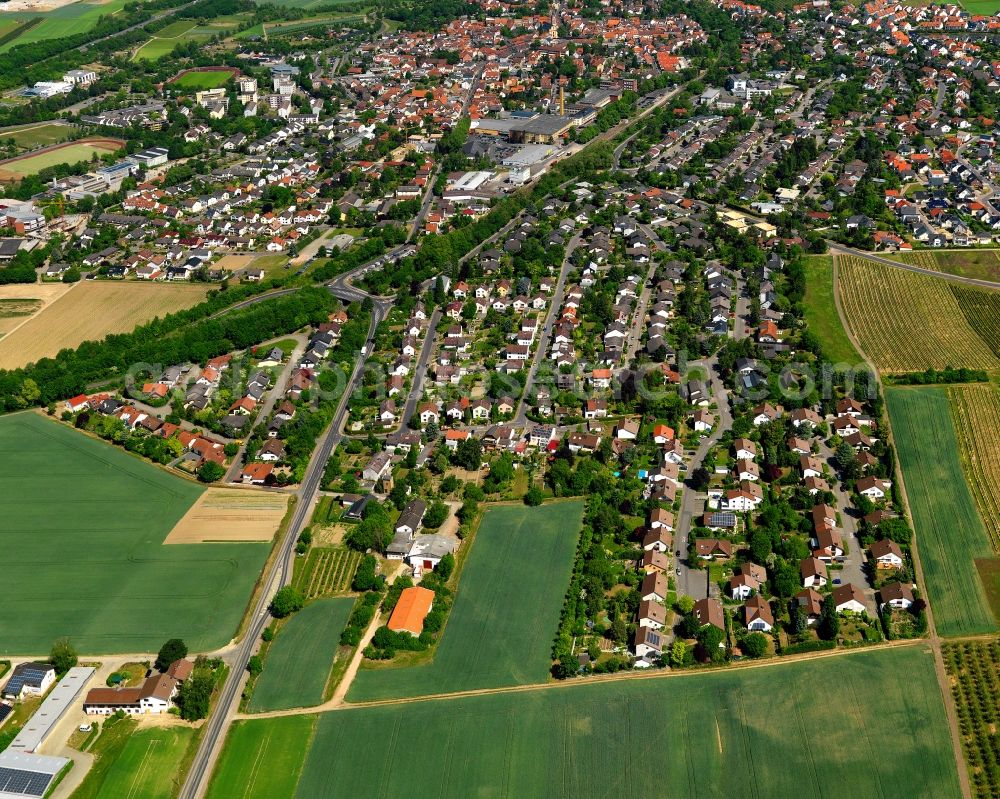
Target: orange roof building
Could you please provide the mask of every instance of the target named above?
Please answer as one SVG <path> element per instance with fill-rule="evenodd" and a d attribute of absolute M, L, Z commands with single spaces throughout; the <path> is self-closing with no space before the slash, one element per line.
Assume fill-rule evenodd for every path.
<path fill-rule="evenodd" d="M 418 586 L 405 588 L 401 594 L 387 625 L 390 630 L 408 632 L 414 636 L 419 636 L 423 629 L 424 620 L 431 608 L 435 595 L 433 591 Z"/>

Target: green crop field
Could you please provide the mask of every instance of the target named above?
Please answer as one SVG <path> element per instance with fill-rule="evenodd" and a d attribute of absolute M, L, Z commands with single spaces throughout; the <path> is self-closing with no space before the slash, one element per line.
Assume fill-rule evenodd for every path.
<path fill-rule="evenodd" d="M 961 796 L 943 702 L 929 649 L 923 644 L 901 649 L 860 652 L 759 668 L 532 690 L 335 711 L 321 716 L 296 794 L 299 799 L 334 796 L 427 798 L 506 797 L 589 798 L 620 797 L 748 797 L 754 799 L 798 799 L 805 796 L 906 797 L 933 799 Z M 269 721 L 260 721 L 254 737 L 274 735 Z"/>
<path fill-rule="evenodd" d="M 154 652 L 169 637 L 180 637 L 196 652 L 224 645 L 235 632 L 269 550 L 270 544 L 177 544 L 163 547 L 162 540 L 204 490 L 198 485 L 172 475 L 118 449 L 33 413 L 21 413 L 0 418 L 0 447 L 8 466 L 0 499 L 0 546 L 4 553 L 4 611 L 0 616 L 0 654 L 35 654 L 48 652 L 53 640 L 68 635 L 81 653 Z"/>
<path fill-rule="evenodd" d="M 172 726 L 139 729 L 132 733 L 121 752 L 107 770 L 104 780 L 95 796 L 99 799 L 171 799 L 178 794 L 184 775 L 180 767 L 188 751 L 196 742 L 196 730 L 190 727 Z"/>
<path fill-rule="evenodd" d="M 317 717 L 313 715 L 294 715 L 263 720 L 237 721 L 231 729 L 208 789 L 208 799 L 276 799 L 293 796 L 312 738 Z"/>
<path fill-rule="evenodd" d="M 316 601 L 294 615 L 281 629 L 268 653 L 264 669 L 257 681 L 249 706 L 251 712 L 285 709 L 315 705 L 323 702 L 325 686 L 339 645 L 339 640 L 354 604 L 354 598 L 344 597 Z"/>
<path fill-rule="evenodd" d="M 891 388 L 886 393 L 896 446 L 905 481 L 921 561 L 938 632 L 945 636 L 970 635 L 995 631 L 997 626 L 975 564 L 976 558 L 988 558 L 994 554 L 965 479 L 959 458 L 959 451 L 945 390 L 937 387 Z"/>
<path fill-rule="evenodd" d="M 4 52 L 16 46 L 86 32 L 94 26 L 100 16 L 117 14 L 125 5 L 128 0 L 108 0 L 101 2 L 85 2 L 81 0 L 50 11 L 40 13 L 24 12 L 5 13 L 5 19 L 22 20 L 41 18 L 42 22 L 27 29 L 23 33 L 0 46 L 0 52 Z"/>
<path fill-rule="evenodd" d="M 860 364 L 863 360 L 854 348 L 843 327 L 835 303 L 832 267 L 832 258 L 828 256 L 810 256 L 804 260 L 806 283 L 806 289 L 804 301 L 804 314 L 809 330 L 818 337 L 822 345 L 825 356 L 834 363 Z"/>
<path fill-rule="evenodd" d="M 961 0 L 960 5 L 973 15 L 982 15 L 991 16 L 1000 11 L 1000 0 Z"/>
<path fill-rule="evenodd" d="M 542 682 L 549 676 L 551 648 L 569 579 L 584 508 L 582 501 L 552 503 L 534 509 L 521 506 L 501 506 L 487 510 L 462 573 L 455 601 L 432 663 L 400 668 L 361 668 L 351 686 L 347 700 L 354 702 Z"/>

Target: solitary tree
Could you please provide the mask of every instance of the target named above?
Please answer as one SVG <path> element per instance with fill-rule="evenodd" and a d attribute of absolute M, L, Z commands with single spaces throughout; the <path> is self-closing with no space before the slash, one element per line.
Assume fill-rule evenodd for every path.
<path fill-rule="evenodd" d="M 160 649 L 154 665 L 157 670 L 164 672 L 175 661 L 185 658 L 188 653 L 188 649 L 185 643 L 181 639 L 173 638 L 166 641 Z"/>
<path fill-rule="evenodd" d="M 70 642 L 68 638 L 59 638 L 52 646 L 50 653 L 49 661 L 59 674 L 64 674 L 71 668 L 77 665 L 78 659 L 77 652 Z"/>

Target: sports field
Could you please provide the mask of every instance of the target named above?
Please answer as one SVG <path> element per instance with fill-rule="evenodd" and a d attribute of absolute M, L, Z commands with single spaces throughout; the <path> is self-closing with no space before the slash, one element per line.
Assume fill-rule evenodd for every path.
<path fill-rule="evenodd" d="M 989 557 L 994 554 L 965 479 L 959 458 L 959 451 L 945 390 L 937 387 L 888 388 L 886 396 L 924 574 L 938 632 L 945 636 L 971 635 L 995 631 L 997 627 L 975 565 L 975 559 Z"/>
<path fill-rule="evenodd" d="M 281 799 L 293 796 L 313 735 L 317 717 L 313 715 L 294 715 L 258 721 L 237 721 L 231 728 L 207 792 L 208 799 Z M 330 795 L 323 791 L 320 796 Z"/>
<path fill-rule="evenodd" d="M 1000 367 L 1000 320 L 988 316 L 993 293 L 964 287 L 954 287 L 949 281 L 896 268 L 859 258 L 841 257 L 838 262 L 839 289 L 846 318 L 861 347 L 877 367 L 884 372 L 922 371 L 927 368 L 962 367 L 992 369 Z"/>
<path fill-rule="evenodd" d="M 18 368 L 41 358 L 55 356 L 61 349 L 75 347 L 84 341 L 102 339 L 110 333 L 130 332 L 138 325 L 164 315 L 195 305 L 204 299 L 210 287 L 206 284 L 83 281 L 75 285 L 14 331 L 0 340 L 0 368 Z"/>
<path fill-rule="evenodd" d="M 148 60 L 156 60 L 170 53 L 177 45 L 198 37 L 194 35 L 188 35 L 188 32 L 195 28 L 197 23 L 193 20 L 178 20 L 157 31 L 151 39 L 136 51 L 133 60 L 143 59 Z"/>
<path fill-rule="evenodd" d="M 323 702 L 325 686 L 339 645 L 339 640 L 354 604 L 354 598 L 344 597 L 316 601 L 295 614 L 281 629 L 267 655 L 263 672 L 259 676 L 249 704 L 249 711 L 254 712 L 312 706 Z"/>
<path fill-rule="evenodd" d="M 806 288 L 804 303 L 804 314 L 809 330 L 820 339 L 825 357 L 834 363 L 845 363 L 853 366 L 862 363 L 863 359 L 856 351 L 843 328 L 835 303 L 832 268 L 832 256 L 809 256 L 804 261 Z"/>
<path fill-rule="evenodd" d="M 0 53 L 19 45 L 72 35 L 90 30 L 95 24 L 100 16 L 116 14 L 125 6 L 127 0 L 100 0 L 93 2 L 82 0 L 43 13 L 17 12 L 10 12 L 10 19 L 25 20 L 40 17 L 42 21 L 26 30 L 18 36 L 0 46 Z"/>
<path fill-rule="evenodd" d="M 407 797 L 413 799 L 448 797 L 537 797 L 577 799 L 615 797 L 745 797 L 749 799 L 799 799 L 804 796 L 915 797 L 930 799 L 961 796 L 943 704 L 929 649 L 921 644 L 903 649 L 871 651 L 749 669 L 542 689 L 329 712 L 321 716 L 297 792 L 298 799 L 321 797 Z M 273 734 L 264 721 L 256 723 L 255 737 Z"/>
<path fill-rule="evenodd" d="M 199 485 L 174 476 L 118 449 L 30 411 L 0 418 L 0 449 L 7 467 L 0 499 L 0 546 L 4 553 L 4 612 L 0 614 L 0 654 L 47 653 L 54 639 L 67 635 L 83 653 L 153 652 L 169 637 L 183 638 L 193 652 L 210 649 L 226 643 L 235 632 L 270 548 L 269 544 L 206 544 L 162 546 L 165 535 L 203 492 Z"/>
<path fill-rule="evenodd" d="M 431 663 L 403 668 L 360 668 L 348 694 L 348 701 L 355 702 L 541 682 L 547 679 L 551 662 L 551 649 L 570 575 L 584 508 L 582 501 L 552 503 L 535 508 L 508 506 L 491 508 L 485 514 L 462 573 L 450 617 Z"/>
<path fill-rule="evenodd" d="M 88 138 L 65 144 L 59 145 L 33 153 L 0 162 L 0 180 L 18 180 L 37 173 L 44 169 L 63 164 L 76 164 L 80 162 L 89 162 L 95 157 L 120 150 L 124 143 L 120 139 L 100 138 Z"/>
<path fill-rule="evenodd" d="M 221 87 L 234 78 L 235 71 L 227 70 L 189 70 L 170 83 L 172 86 L 197 90 Z"/>
<path fill-rule="evenodd" d="M 195 742 L 196 730 L 190 726 L 175 726 L 138 729 L 130 736 L 124 748 L 111 765 L 96 797 L 100 799 L 171 799 L 177 795 L 182 784 L 184 775 L 179 769 L 187 751 Z"/>
<path fill-rule="evenodd" d="M 15 144 L 22 149 L 31 149 L 54 144 L 64 141 L 73 132 L 74 128 L 68 125 L 51 123 L 37 123 L 29 125 L 24 125 L 0 129 L 0 141 L 14 140 Z"/>

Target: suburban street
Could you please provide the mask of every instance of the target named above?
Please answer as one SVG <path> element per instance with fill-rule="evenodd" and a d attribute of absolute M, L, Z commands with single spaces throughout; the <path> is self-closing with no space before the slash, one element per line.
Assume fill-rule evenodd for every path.
<path fill-rule="evenodd" d="M 567 245 L 556 285 L 549 303 L 549 308 L 542 326 L 536 350 L 532 362 L 525 380 L 525 386 L 514 416 L 514 424 L 522 425 L 527 422 L 526 413 L 526 403 L 531 393 L 538 370 L 543 359 L 547 357 L 550 345 L 552 327 L 557 313 L 562 306 L 566 280 L 568 275 L 571 255 L 580 242 L 580 235 L 576 234 L 570 240 Z"/>
<path fill-rule="evenodd" d="M 687 556 L 688 538 L 693 523 L 703 511 L 707 498 L 707 494 L 696 492 L 690 485 L 690 477 L 694 470 L 704 465 L 706 456 L 726 431 L 732 428 L 732 420 L 728 393 L 717 373 L 717 361 L 714 357 L 703 361 L 693 361 L 688 365 L 692 368 L 700 367 L 708 372 L 712 395 L 716 403 L 716 424 L 709 436 L 703 438 L 690 462 L 688 470 L 688 480 L 685 484 L 681 500 L 681 509 L 675 521 L 675 536 L 674 549 L 681 551 L 681 556 L 675 559 L 680 574 L 676 576 L 678 594 L 686 594 L 696 599 L 704 598 L 709 595 L 708 571 L 690 568 Z M 713 469 L 706 466 L 711 474 Z"/>

